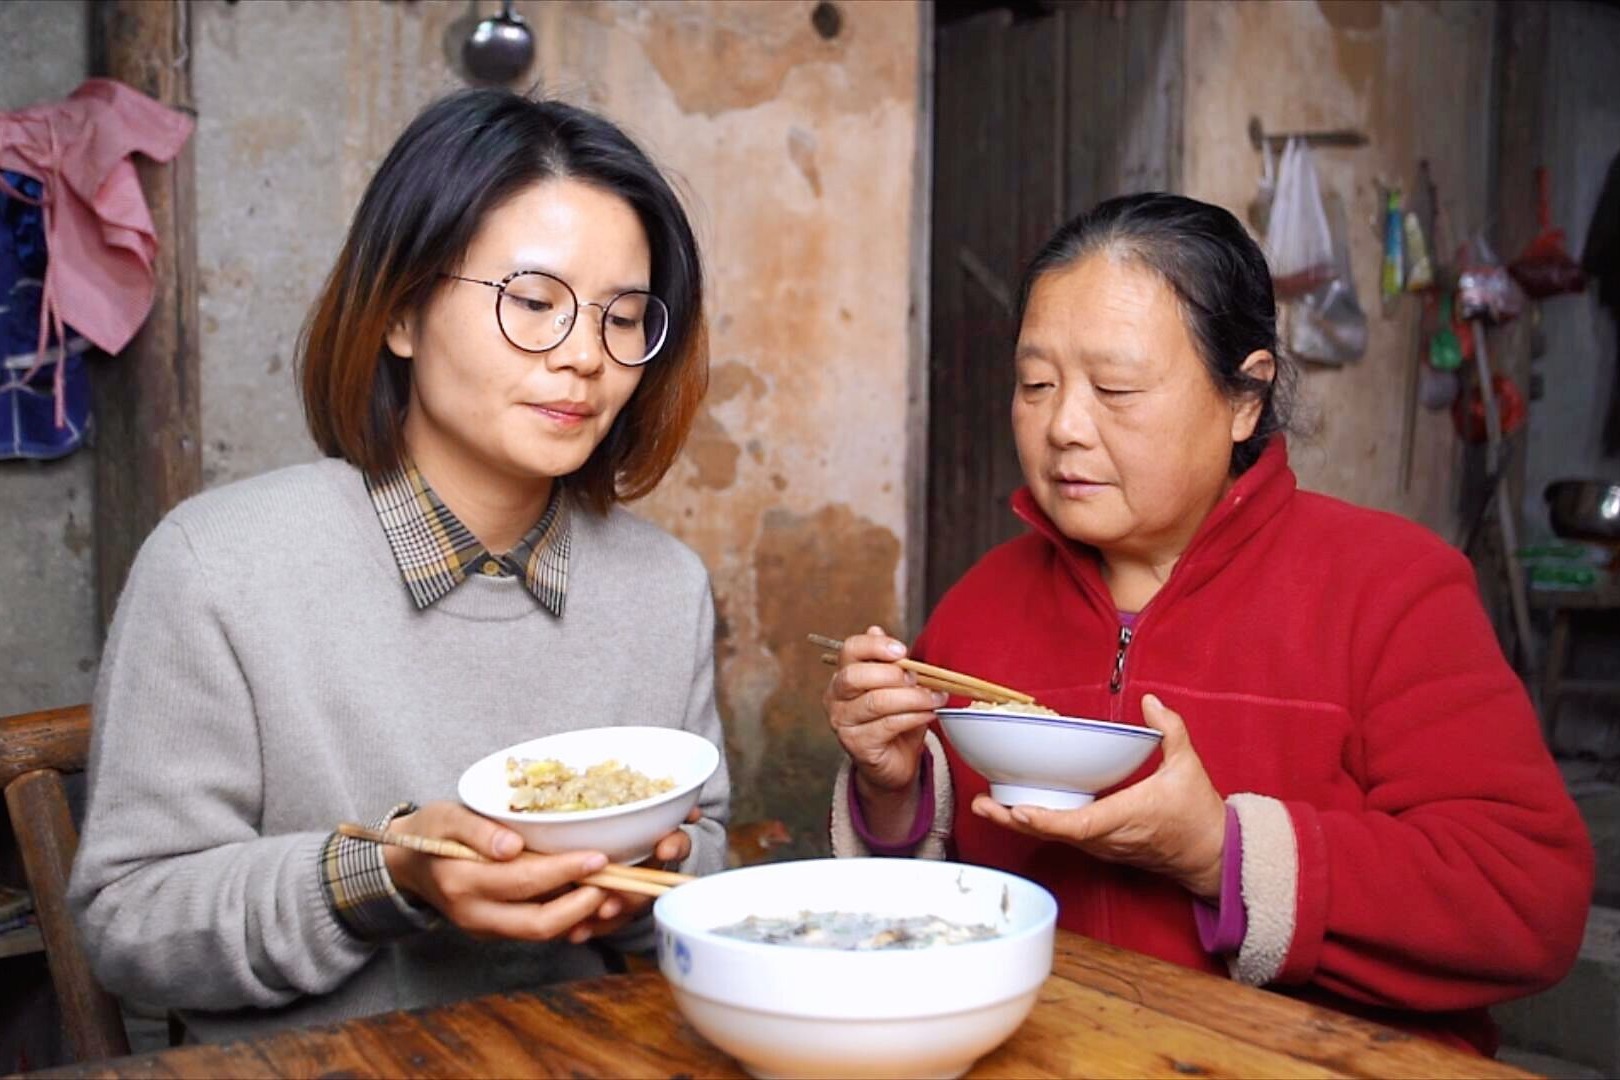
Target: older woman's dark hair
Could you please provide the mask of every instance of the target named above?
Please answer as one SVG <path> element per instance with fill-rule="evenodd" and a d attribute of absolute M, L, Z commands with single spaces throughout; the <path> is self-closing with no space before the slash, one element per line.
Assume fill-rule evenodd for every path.
<path fill-rule="evenodd" d="M 567 177 L 619 196 L 633 209 L 646 233 L 651 255 L 650 289 L 667 303 L 671 322 L 666 341 L 603 441 L 570 480 L 570 486 L 596 509 L 647 494 L 670 468 L 695 418 L 709 376 L 702 276 L 695 238 L 680 201 L 653 163 L 618 127 L 598 115 L 560 102 L 536 100 L 502 89 L 474 89 L 444 97 L 420 113 L 396 142 L 365 190 L 341 253 L 305 328 L 299 350 L 301 390 L 309 429 L 321 450 L 376 476 L 397 467 L 403 456 L 402 425 L 410 387 L 410 364 L 387 350 L 385 334 L 402 313 L 421 308 L 441 284 L 441 274 L 455 271 L 488 213 L 536 182 Z"/>
<path fill-rule="evenodd" d="M 1019 297 L 1019 318 L 1023 317 L 1033 287 L 1043 274 L 1070 266 L 1091 254 L 1102 252 L 1137 262 L 1157 273 L 1177 295 L 1188 329 L 1215 385 L 1233 400 L 1256 396 L 1262 399 L 1263 407 L 1253 435 L 1233 448 L 1231 475 L 1240 475 L 1256 462 L 1273 436 L 1290 430 L 1296 372 L 1293 364 L 1278 352 L 1276 308 L 1270 272 L 1263 252 L 1233 215 L 1220 207 L 1178 195 L 1146 193 L 1111 198 L 1063 225 L 1040 250 L 1026 269 Z M 1257 350 L 1268 350 L 1275 358 L 1275 375 L 1270 381 L 1250 376 L 1240 369 L 1246 358 Z"/>

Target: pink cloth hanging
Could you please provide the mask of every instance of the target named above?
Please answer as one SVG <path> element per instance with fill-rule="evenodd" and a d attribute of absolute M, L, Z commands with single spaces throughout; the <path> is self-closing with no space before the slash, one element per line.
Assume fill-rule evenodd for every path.
<path fill-rule="evenodd" d="M 123 351 L 148 316 L 157 286 L 152 266 L 158 243 L 131 156 L 137 152 L 164 163 L 178 154 L 195 125 L 190 118 L 117 81 L 97 77 L 86 81 L 65 99 L 0 114 L 0 167 L 31 176 L 42 182 L 48 262 L 43 291 L 38 361 L 43 363 L 48 330 L 54 326 L 59 344 L 65 340 L 64 322 L 108 354 Z M 62 423 L 61 366 L 57 367 L 57 423 Z"/>

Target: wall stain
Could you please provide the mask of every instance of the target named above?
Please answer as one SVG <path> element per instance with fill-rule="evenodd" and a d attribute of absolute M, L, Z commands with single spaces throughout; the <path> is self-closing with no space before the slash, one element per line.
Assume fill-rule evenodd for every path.
<path fill-rule="evenodd" d="M 290 155 L 306 146 L 309 137 L 296 114 L 279 112 L 242 117 L 231 126 L 233 168 L 255 170 L 263 168 L 267 161 L 273 161 Z"/>
<path fill-rule="evenodd" d="M 92 530 L 89 526 L 80 524 L 71 511 L 64 522 L 62 538 L 63 545 L 76 557 L 81 557 L 91 548 L 94 538 Z"/>
<path fill-rule="evenodd" d="M 768 390 L 767 384 L 751 365 L 737 361 L 728 361 L 714 365 L 711 369 L 708 401 L 713 404 L 721 404 L 745 392 L 754 400 L 760 399 Z"/>
<path fill-rule="evenodd" d="M 790 129 L 787 140 L 789 156 L 818 199 L 822 194 L 822 185 L 815 158 L 816 140 L 813 133 L 801 127 L 795 126 Z"/>
<path fill-rule="evenodd" d="M 792 852 L 802 855 L 825 853 L 827 801 L 842 752 L 827 726 L 821 700 L 830 672 L 804 637 L 813 631 L 840 637 L 874 623 L 896 627 L 899 611 L 895 577 L 901 553 L 900 541 L 891 531 L 854 513 L 844 504 L 830 504 L 807 516 L 779 508 L 766 510 L 755 551 L 756 605 L 761 642 L 776 658 L 780 681 L 762 708 L 763 733 L 769 745 L 753 787 L 762 803 L 751 816 L 783 820 L 793 837 Z"/>
<path fill-rule="evenodd" d="M 694 471 L 689 483 L 695 487 L 724 490 L 735 482 L 740 448 L 729 437 L 724 428 L 705 405 L 699 412 L 682 454 L 694 465 Z"/>
<path fill-rule="evenodd" d="M 1325 19 L 1338 30 L 1370 31 L 1379 28 L 1382 18 L 1382 4 L 1374 0 L 1317 0 L 1317 7 Z"/>
<path fill-rule="evenodd" d="M 809 5 L 646 5 L 635 20 L 622 18 L 608 5 L 589 4 L 584 12 L 619 29 L 632 29 L 655 68 L 683 111 L 711 116 L 733 110 L 748 109 L 777 99 L 790 72 L 802 64 L 826 60 L 842 61 L 843 42 L 821 40 L 809 21 Z"/>

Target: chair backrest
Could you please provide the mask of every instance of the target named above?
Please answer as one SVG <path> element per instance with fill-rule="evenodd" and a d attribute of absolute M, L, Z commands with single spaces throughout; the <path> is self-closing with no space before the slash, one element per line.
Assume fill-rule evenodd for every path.
<path fill-rule="evenodd" d="M 78 839 L 69 810 L 63 774 L 84 771 L 89 753 L 90 707 L 81 705 L 0 718 L 0 781 L 38 919 L 51 978 L 75 1060 L 84 1061 L 129 1054 L 129 1046 L 118 1003 L 95 980 L 67 906 L 67 885 Z"/>

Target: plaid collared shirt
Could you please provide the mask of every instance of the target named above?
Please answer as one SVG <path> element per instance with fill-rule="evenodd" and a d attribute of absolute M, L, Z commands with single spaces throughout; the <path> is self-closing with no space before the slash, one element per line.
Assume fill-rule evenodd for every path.
<path fill-rule="evenodd" d="M 521 577 L 529 590 L 553 615 L 562 616 L 565 604 L 572 517 L 561 484 L 554 484 L 550 501 L 538 522 L 504 555 L 492 555 L 442 501 L 410 461 L 378 481 L 367 477 L 367 488 L 401 574 L 418 609 L 426 609 L 465 580 L 469 573 Z"/>
<path fill-rule="evenodd" d="M 418 610 L 427 609 L 473 573 L 503 577 L 520 576 L 529 592 L 554 616 L 562 617 L 565 605 L 571 529 L 569 502 L 558 483 L 540 520 L 504 556 L 490 553 L 435 493 L 415 465 L 408 461 L 381 480 L 366 479 L 368 491 L 403 579 Z M 361 940 L 380 941 L 398 937 L 436 925 L 436 912 L 410 902 L 398 891 L 386 869 L 382 846 L 334 833 L 323 846 L 319 861 L 324 896 L 341 923 Z M 395 807 L 374 826 L 383 830 L 393 818 L 416 809 L 408 802 Z"/>

